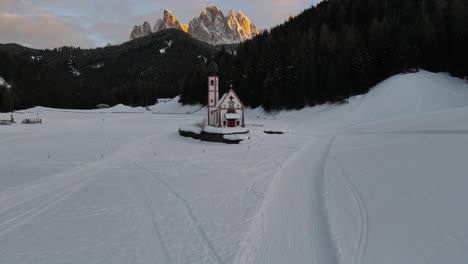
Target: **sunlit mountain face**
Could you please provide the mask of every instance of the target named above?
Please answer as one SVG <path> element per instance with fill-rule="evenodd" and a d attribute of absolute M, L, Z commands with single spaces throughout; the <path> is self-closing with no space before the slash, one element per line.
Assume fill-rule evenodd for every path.
<path fill-rule="evenodd" d="M 197 39 L 214 45 L 223 44 L 235 44 L 252 38 L 256 36 L 261 32 L 252 22 L 250 18 L 245 15 L 240 11 L 236 13 L 231 9 L 226 17 L 221 9 L 214 5 L 211 5 L 202 10 L 201 14 L 190 21 L 188 25 L 180 22 L 170 9 L 166 9 L 162 19 L 158 19 L 152 30 L 149 23 L 145 21 L 142 25 L 135 25 L 130 35 L 130 39 L 134 39 L 158 32 L 165 29 L 172 28 L 178 29 L 188 33 L 193 37 Z"/>

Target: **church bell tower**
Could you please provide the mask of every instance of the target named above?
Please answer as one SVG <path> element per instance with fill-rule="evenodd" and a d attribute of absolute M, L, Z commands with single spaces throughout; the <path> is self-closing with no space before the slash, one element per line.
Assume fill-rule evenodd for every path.
<path fill-rule="evenodd" d="M 215 108 L 218 102 L 219 98 L 219 79 L 217 75 L 218 69 L 218 68 L 217 64 L 213 61 L 208 65 L 208 70 L 210 75 L 208 78 L 208 100 L 207 104 L 208 106 L 208 125 L 213 126 L 215 126 L 216 118 L 216 110 Z"/>

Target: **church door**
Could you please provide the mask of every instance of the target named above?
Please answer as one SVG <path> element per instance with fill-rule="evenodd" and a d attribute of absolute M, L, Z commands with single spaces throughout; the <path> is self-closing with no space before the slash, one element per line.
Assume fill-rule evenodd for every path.
<path fill-rule="evenodd" d="M 228 120 L 228 127 L 236 127 L 236 120 L 232 119 Z"/>

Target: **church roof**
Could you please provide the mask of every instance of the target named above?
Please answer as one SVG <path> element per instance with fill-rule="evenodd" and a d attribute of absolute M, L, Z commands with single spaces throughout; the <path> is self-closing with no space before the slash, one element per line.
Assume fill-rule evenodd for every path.
<path fill-rule="evenodd" d="M 215 107 L 215 108 L 219 108 L 224 102 L 227 98 L 228 94 L 232 93 L 239 101 L 242 107 L 244 107 L 243 103 L 242 102 L 233 89 L 231 88 L 228 92 L 223 95 L 221 99 L 220 99 Z"/>
<path fill-rule="evenodd" d="M 215 108 L 219 108 L 221 105 L 225 100 L 228 94 L 229 93 L 225 93 L 219 101 L 218 101 L 216 106 L 215 107 Z"/>

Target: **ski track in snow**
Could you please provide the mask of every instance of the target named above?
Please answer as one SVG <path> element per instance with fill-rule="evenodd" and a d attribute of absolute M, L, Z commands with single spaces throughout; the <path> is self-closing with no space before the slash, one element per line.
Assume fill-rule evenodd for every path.
<path fill-rule="evenodd" d="M 165 181 L 155 173 L 142 166 L 135 162 L 135 166 L 141 170 L 146 172 L 150 174 L 154 180 L 161 184 L 175 197 L 184 205 L 185 209 L 193 228 L 198 235 L 200 241 L 205 247 L 211 258 L 215 263 L 222 264 L 224 263 L 221 258 L 217 253 L 205 232 L 201 226 L 198 220 L 193 212 L 193 209 L 188 201 L 182 196 Z"/>
<path fill-rule="evenodd" d="M 301 263 L 310 262 L 315 263 L 338 264 L 338 255 L 334 239 L 332 237 L 323 195 L 323 186 L 325 174 L 325 166 L 335 137 L 328 139 L 316 139 L 308 143 L 295 154 L 286 162 L 272 181 L 266 195 L 263 203 L 248 231 L 234 262 L 243 264 L 252 263 L 258 264 L 287 263 Z M 283 225 L 295 218 L 294 226 Z M 307 154 L 314 153 L 310 160 Z M 298 206 L 299 204 L 309 204 L 305 207 Z M 278 242 L 282 240 L 288 240 L 283 243 Z M 301 171 L 293 168 L 303 168 Z"/>
<path fill-rule="evenodd" d="M 15 211 L 19 209 L 20 213 L 9 217 L 5 220 L 0 220 L 0 238 L 1 237 L 6 234 L 27 223 L 44 212 L 66 199 L 75 193 L 88 183 L 89 183 L 89 179 L 84 181 L 70 187 L 66 187 L 60 190 L 53 192 L 50 194 L 45 195 L 45 197 L 37 200 L 35 199 L 22 203 L 19 206 L 7 209 L 7 210 L 2 212 L 2 215 L 0 215 L 0 219 L 6 214 L 8 216 L 8 211 Z M 32 208 L 24 210 L 24 208 L 16 208 L 21 206 L 27 207 L 29 203 L 33 203 Z"/>
<path fill-rule="evenodd" d="M 106 169 L 109 164 L 119 164 L 121 160 L 126 160 L 127 155 L 131 156 L 134 152 L 138 153 L 142 147 L 146 147 L 146 143 L 152 136 L 141 140 L 137 140 L 128 145 L 107 158 L 96 162 L 91 162 L 83 166 L 79 166 L 53 175 L 28 188 L 18 189 L 14 192 L 10 190 L 7 194 L 0 197 L 0 237 L 27 223 L 67 198 L 82 188 L 96 178 L 100 172 Z"/>
<path fill-rule="evenodd" d="M 162 235 L 161 230 L 157 222 L 156 217 L 156 213 L 151 205 L 155 205 L 154 201 L 150 201 L 151 195 L 147 194 L 144 188 L 140 190 L 140 186 L 136 186 L 135 179 L 129 180 L 126 176 L 125 179 L 126 187 L 131 186 L 131 190 L 129 190 L 129 194 L 135 201 L 137 205 L 139 212 L 143 214 L 149 214 L 149 218 L 151 223 L 144 223 L 145 227 L 149 225 L 149 229 L 144 228 L 143 232 L 147 239 L 150 241 L 154 239 L 157 239 L 165 260 L 164 264 L 165 263 L 170 264 L 174 263 L 172 262 L 167 246 Z M 146 262 L 150 262 L 158 257 L 153 250 L 149 250 L 153 257 Z M 148 218 L 142 217 L 136 218 L 140 221 L 147 219 Z M 150 233 L 145 231 L 150 230 Z"/>
<path fill-rule="evenodd" d="M 366 250 L 368 237 L 368 216 L 366 207 L 360 194 L 358 190 L 347 175 L 344 170 L 343 166 L 339 160 L 334 156 L 333 160 L 338 170 L 339 174 L 352 194 L 356 204 L 359 214 L 360 219 L 359 232 L 359 237 L 355 252 L 353 259 L 351 263 L 354 264 L 359 264 L 363 263 L 363 258 Z"/>
<path fill-rule="evenodd" d="M 334 251 L 331 258 L 330 256 L 330 262 L 325 262 L 332 264 L 334 263 L 339 264 L 339 256 L 337 248 L 336 243 L 333 238 L 329 219 L 328 218 L 329 215 L 326 208 L 324 198 L 324 185 L 326 173 L 325 174 L 326 163 L 329 158 L 332 146 L 337 136 L 334 136 L 330 139 L 329 139 L 321 161 L 320 166 L 317 177 L 316 194 L 320 203 L 318 213 L 326 233 L 324 239 L 328 241 L 321 242 L 324 244 L 328 244 L 329 249 Z M 319 227 L 321 221 L 318 221 L 317 227 Z"/>
<path fill-rule="evenodd" d="M 365 132 L 367 131 L 356 132 L 346 133 L 349 134 L 357 134 L 355 135 L 364 134 L 371 134 L 369 135 L 376 134 L 380 134 L 384 135 L 387 134 L 391 135 L 406 134 L 421 134 L 434 135 L 432 134 L 439 135 L 445 135 L 443 134 L 450 135 L 468 135 L 468 130 L 409 130 L 407 131 L 373 131 Z"/>

